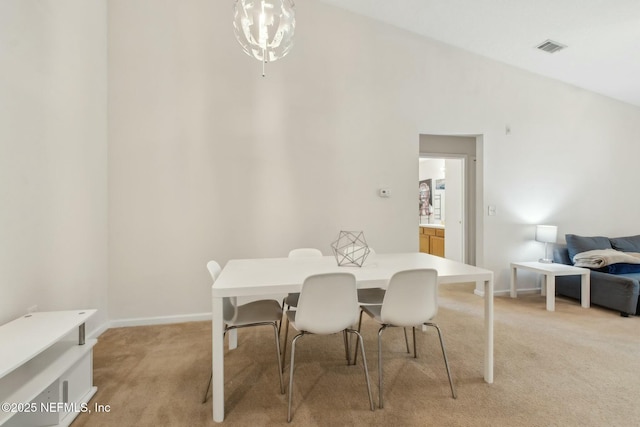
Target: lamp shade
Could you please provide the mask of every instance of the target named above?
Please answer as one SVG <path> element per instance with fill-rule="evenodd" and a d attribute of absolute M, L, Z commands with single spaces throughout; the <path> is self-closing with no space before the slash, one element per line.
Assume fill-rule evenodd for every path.
<path fill-rule="evenodd" d="M 555 243 L 557 239 L 557 226 L 549 225 L 536 225 L 536 231 L 535 240 L 540 242 L 549 243 Z"/>

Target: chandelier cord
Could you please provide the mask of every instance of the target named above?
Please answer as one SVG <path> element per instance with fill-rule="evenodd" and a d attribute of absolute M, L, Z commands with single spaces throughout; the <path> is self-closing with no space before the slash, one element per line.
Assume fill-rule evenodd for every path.
<path fill-rule="evenodd" d="M 265 58 L 261 61 L 262 63 L 262 77 L 265 77 L 265 65 L 267 61 L 266 58 L 266 51 L 263 47 L 263 58 Z"/>

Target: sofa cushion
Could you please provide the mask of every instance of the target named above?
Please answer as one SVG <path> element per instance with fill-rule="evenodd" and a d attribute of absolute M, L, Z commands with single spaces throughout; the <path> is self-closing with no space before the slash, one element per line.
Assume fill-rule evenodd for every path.
<path fill-rule="evenodd" d="M 615 238 L 611 238 L 610 242 L 613 248 L 614 249 L 625 252 L 640 252 L 640 235 L 634 235 L 636 236 L 621 237 Z"/>
<path fill-rule="evenodd" d="M 611 274 L 621 274 L 636 273 L 640 273 L 640 264 L 618 263 L 614 263 L 616 264 L 611 264 L 601 268 L 597 270 L 600 271 Z"/>
<path fill-rule="evenodd" d="M 585 237 L 587 236 L 580 236 L 572 234 L 566 234 L 565 237 L 569 254 L 572 264 L 574 256 L 579 253 L 591 250 L 602 249 L 612 249 L 611 243 L 609 238 L 601 236 Z"/>
<path fill-rule="evenodd" d="M 571 265 L 573 264 L 569 257 L 568 250 L 566 245 L 555 245 L 553 252 L 553 262 L 562 264 Z"/>

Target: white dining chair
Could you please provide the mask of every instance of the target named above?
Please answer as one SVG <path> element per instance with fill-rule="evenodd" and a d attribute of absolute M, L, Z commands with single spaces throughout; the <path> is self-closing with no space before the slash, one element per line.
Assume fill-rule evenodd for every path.
<path fill-rule="evenodd" d="M 424 325 L 433 327 L 437 330 L 450 386 L 453 399 L 457 398 L 457 396 L 452 379 L 441 331 L 437 324 L 431 321 L 437 313 L 438 303 L 437 271 L 433 269 L 416 269 L 397 272 L 391 278 L 382 305 L 361 305 L 361 311 L 367 314 L 377 322 L 381 324 L 378 334 L 379 407 L 383 409 L 383 371 L 382 348 L 382 334 L 388 327 L 412 327 L 413 333 L 414 355 L 417 359 L 417 353 L 415 327 Z M 361 317 L 358 329 L 360 332 L 361 322 Z"/>
<path fill-rule="evenodd" d="M 358 303 L 362 305 L 381 305 L 383 301 L 385 293 L 385 289 L 381 288 L 364 288 L 362 289 L 358 289 Z M 407 353 L 410 353 L 408 338 L 406 328 L 403 328 L 404 330 L 405 341 Z M 369 247 L 369 256 L 375 256 L 375 252 L 373 248 Z M 354 361 L 357 360 L 358 346 L 355 346 L 355 350 Z M 362 311 L 360 314 L 360 323 L 362 318 Z"/>
<path fill-rule="evenodd" d="M 290 363 L 289 392 L 287 421 L 290 422 L 292 418 L 292 402 L 295 365 L 295 353 L 297 341 L 307 334 L 319 334 L 324 335 L 342 332 L 346 350 L 347 363 L 350 364 L 349 353 L 346 345 L 347 341 L 347 333 L 355 334 L 363 355 L 362 359 L 370 407 L 373 412 L 374 407 L 362 336 L 351 327 L 357 319 L 358 309 L 355 275 L 348 273 L 326 273 L 307 277 L 302 286 L 297 309 L 286 312 L 290 325 L 300 332 L 292 339 Z"/>
<path fill-rule="evenodd" d="M 298 258 L 321 257 L 323 256 L 322 252 L 318 249 L 314 248 L 298 248 L 290 251 L 287 258 Z M 289 293 L 283 300 L 282 304 L 283 310 L 285 314 L 288 309 L 297 307 L 300 293 Z M 283 358 L 286 353 L 287 342 L 288 336 L 288 325 L 285 325 L 285 333 L 282 352 Z M 282 321 L 287 321 L 286 316 L 287 315 L 283 314 L 283 319 L 280 324 L 280 328 L 282 329 Z"/>
<path fill-rule="evenodd" d="M 283 311 L 278 301 L 271 299 L 254 301 L 241 305 L 237 305 L 235 297 L 224 297 L 223 302 L 224 336 L 228 330 L 259 326 L 272 326 L 274 330 L 280 387 L 281 394 L 285 393 L 282 371 L 282 362 L 280 350 L 279 333 L 279 328 L 278 324 L 281 320 Z M 214 283 L 221 271 L 221 266 L 215 261 L 211 260 L 206 264 Z M 212 376 L 211 374 L 203 399 L 204 404 L 207 400 L 208 393 L 212 380 Z M 212 325 L 217 328 L 220 325 Z"/>
<path fill-rule="evenodd" d="M 367 288 L 363 289 L 358 289 L 358 302 L 361 304 L 381 304 L 384 296 L 385 290 L 382 288 Z M 372 260 L 375 256 L 375 252 L 373 248 L 369 247 L 369 251 L 367 259 Z"/>
<path fill-rule="evenodd" d="M 314 248 L 298 248 L 290 251 L 287 258 L 298 258 L 319 257 L 323 256 L 322 252 L 318 249 Z M 300 293 L 289 293 L 283 302 L 283 308 L 286 304 L 287 308 L 288 308 L 297 306 L 298 300 Z"/>

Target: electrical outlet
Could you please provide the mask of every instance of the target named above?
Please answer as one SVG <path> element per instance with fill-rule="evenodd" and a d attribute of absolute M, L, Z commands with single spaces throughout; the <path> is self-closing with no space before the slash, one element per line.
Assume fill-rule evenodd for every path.
<path fill-rule="evenodd" d="M 27 307 L 27 312 L 28 314 L 38 311 L 38 306 L 36 305 L 34 305 L 32 306 L 28 308 Z"/>
<path fill-rule="evenodd" d="M 489 205 L 488 208 L 488 215 L 491 216 L 495 216 L 496 214 L 496 206 L 494 205 Z"/>

